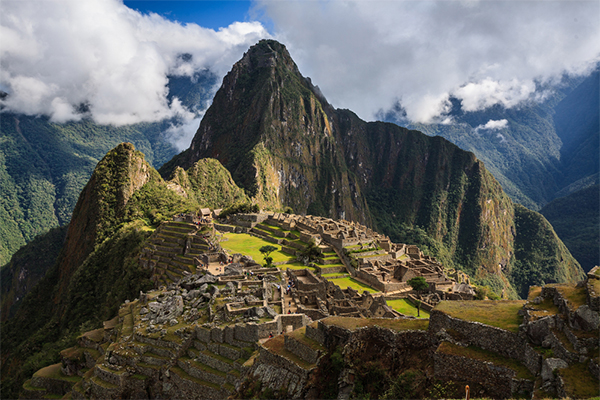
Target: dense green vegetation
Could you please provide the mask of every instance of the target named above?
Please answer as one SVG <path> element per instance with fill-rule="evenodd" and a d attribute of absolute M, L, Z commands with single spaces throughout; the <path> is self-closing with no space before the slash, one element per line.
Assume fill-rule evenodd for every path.
<path fill-rule="evenodd" d="M 98 125 L 85 116 L 82 120 L 59 124 L 50 122 L 48 118 L 8 113 L 3 113 L 0 119 L 0 266 L 6 264 L 14 252 L 37 235 L 46 232 L 51 228 L 68 223 L 80 192 L 90 177 L 98 161 L 113 147 L 122 142 L 133 143 L 153 166 L 159 167 L 175 155 L 177 150 L 164 134 L 177 120 L 170 120 L 154 123 L 143 123 L 126 126 Z M 169 100 L 178 97 L 183 105 L 199 112 L 205 107 L 217 78 L 205 70 L 192 78 L 171 76 L 169 84 Z"/>
<path fill-rule="evenodd" d="M 196 196 L 183 197 L 171 190 L 158 174 L 130 144 L 121 144 L 107 154 L 98 165 L 78 202 L 65 242 L 57 261 L 50 268 L 43 278 L 27 295 L 13 317 L 2 324 L 2 398 L 17 398 L 20 384 L 38 368 L 57 362 L 58 350 L 69 346 L 81 332 L 100 326 L 102 321 L 112 318 L 125 300 L 135 298 L 141 291 L 151 288 L 150 271 L 142 269 L 138 263 L 139 252 L 154 229 L 159 223 L 177 213 L 197 210 Z M 62 245 L 64 228 L 45 236 L 26 247 L 15 260 L 22 258 L 28 260 L 46 248 L 52 258 L 52 246 Z M 205 195 L 216 197 L 214 193 Z"/>
<path fill-rule="evenodd" d="M 0 278 L 2 306 L 1 317 L 3 321 L 13 316 L 16 310 L 22 301 L 28 290 L 34 287 L 37 283 L 55 263 L 63 244 L 66 235 L 67 227 L 54 228 L 44 234 L 38 236 L 30 242 L 28 246 L 24 246 L 15 253 L 8 264 L 0 270 Z"/>
<path fill-rule="evenodd" d="M 587 272 L 596 265 L 600 265 L 600 185 L 595 185 L 576 192 L 565 197 L 559 198 L 549 203 L 540 211 L 548 220 L 571 253 L 580 263 L 583 269 Z"/>
<path fill-rule="evenodd" d="M 485 162 L 487 168 L 501 184 L 505 192 L 515 201 L 533 210 L 539 210 L 554 199 L 581 190 L 598 183 L 600 123 L 599 111 L 600 97 L 598 90 L 600 71 L 596 71 L 586 78 L 574 78 L 564 77 L 560 85 L 539 87 L 544 94 L 544 101 L 525 104 L 517 108 L 508 109 L 498 106 L 475 112 L 463 112 L 458 100 L 452 99 L 453 107 L 450 114 L 456 123 L 448 125 L 432 125 L 415 124 L 411 126 L 429 135 L 441 135 L 461 147 L 474 153 Z M 548 218 L 554 226 L 554 221 L 563 226 L 556 231 L 585 270 L 598 263 L 598 235 L 591 232 L 592 221 L 599 221 L 600 209 L 596 208 L 588 213 L 590 221 L 577 228 L 582 220 L 571 212 L 566 212 L 559 218 Z M 507 120 L 507 126 L 500 130 L 477 129 L 489 121 Z M 393 112 L 380 114 L 381 119 L 401 123 Z M 558 204 L 571 210 L 577 210 L 577 203 L 567 206 L 567 202 L 578 200 L 570 197 Z"/>
<path fill-rule="evenodd" d="M 522 298 L 526 298 L 530 286 L 540 286 L 546 283 L 565 282 L 565 272 L 574 269 L 576 262 L 571 256 L 565 245 L 557 239 L 556 234 L 547 220 L 541 215 L 516 204 L 515 209 L 516 230 L 517 234 L 515 240 L 515 259 L 509 274 L 511 281 Z M 583 270 L 576 276 L 576 280 L 584 279 Z M 571 268 L 559 268 L 559 265 L 565 263 Z"/>
<path fill-rule="evenodd" d="M 514 200 L 531 209 L 538 210 L 557 196 L 561 190 L 578 181 L 597 174 L 599 167 L 598 141 L 599 135 L 599 108 L 598 77 L 600 73 L 597 71 L 585 79 L 564 77 L 560 85 L 539 87 L 539 91 L 544 93 L 544 102 L 530 102 L 521 106 L 508 109 L 498 105 L 476 112 L 463 112 L 459 99 L 451 99 L 453 105 L 450 115 L 454 120 L 455 124 L 415 124 L 410 126 L 429 135 L 440 135 L 466 150 L 472 151 L 477 157 L 485 162 L 487 168 L 502 185 L 505 191 Z M 490 120 L 507 120 L 507 126 L 499 130 L 480 129 Z M 403 122 L 397 120 L 394 113 L 382 114 L 380 118 L 393 122 Z"/>

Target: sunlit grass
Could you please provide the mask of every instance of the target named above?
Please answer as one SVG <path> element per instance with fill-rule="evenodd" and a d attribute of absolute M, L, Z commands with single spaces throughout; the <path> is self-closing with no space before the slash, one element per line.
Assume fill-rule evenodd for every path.
<path fill-rule="evenodd" d="M 567 396 L 575 399 L 592 398 L 598 398 L 599 392 L 599 382 L 590 372 L 588 368 L 588 363 L 577 363 L 566 368 L 558 370 L 559 375 L 562 377 L 565 385 L 565 389 Z"/>
<path fill-rule="evenodd" d="M 284 265 L 280 265 L 279 268 L 283 269 L 281 270 L 285 270 L 288 268 L 293 270 L 297 270 L 308 269 L 314 272 L 317 270 L 314 267 L 306 266 L 300 262 L 292 262 L 294 263 L 289 263 Z"/>
<path fill-rule="evenodd" d="M 405 315 L 417 317 L 417 308 L 405 299 L 398 299 L 394 300 L 386 300 L 388 305 L 397 311 Z M 429 318 L 430 313 L 422 309 L 420 311 L 420 318 Z"/>
<path fill-rule="evenodd" d="M 270 245 L 278 248 L 278 250 L 273 252 L 270 256 L 273 257 L 273 262 L 286 262 L 296 260 L 295 256 L 290 255 L 281 251 L 281 246 L 253 236 L 246 234 L 227 233 L 224 235 L 227 240 L 220 243 L 222 247 L 232 253 L 238 253 L 249 256 L 255 261 L 259 263 L 263 263 L 263 254 L 258 250 L 263 246 Z"/>
<path fill-rule="evenodd" d="M 506 300 L 488 301 L 477 301 L 441 301 L 435 308 L 435 310 L 441 311 L 453 317 L 465 320 L 478 322 L 510 331 L 516 333 L 523 318 L 518 315 L 518 311 L 523 307 L 526 301 L 518 300 L 510 301 Z"/>
<path fill-rule="evenodd" d="M 366 291 L 370 293 L 377 293 L 378 291 L 365 284 L 358 281 L 352 278 L 343 278 L 327 279 L 329 280 L 337 285 L 342 289 L 346 289 L 346 288 L 350 287 L 360 292 Z"/>
<path fill-rule="evenodd" d="M 585 288 L 581 287 L 576 287 L 575 285 L 559 284 L 551 284 L 553 285 L 548 285 L 556 288 L 566 300 L 568 300 L 570 308 L 574 311 L 581 306 L 586 304 L 587 300 L 587 294 Z"/>

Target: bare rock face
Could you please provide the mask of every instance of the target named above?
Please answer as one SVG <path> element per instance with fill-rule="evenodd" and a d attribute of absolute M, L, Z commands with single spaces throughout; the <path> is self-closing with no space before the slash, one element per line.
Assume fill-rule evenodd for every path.
<path fill-rule="evenodd" d="M 466 268 L 470 275 L 499 282 L 511 297 L 524 296 L 534 277 L 523 279 L 516 265 L 535 265 L 548 259 L 557 260 L 546 272 L 548 280 L 577 281 L 584 273 L 541 215 L 514 204 L 482 163 L 472 153 L 464 151 L 441 137 L 432 137 L 388 123 L 365 122 L 349 110 L 333 109 L 310 79 L 302 76 L 284 45 L 272 40 L 262 40 L 250 49 L 225 77 L 189 148 L 164 166 L 160 172 L 165 178 L 173 175 L 179 166 L 189 170 L 197 161 L 211 157 L 220 161 L 237 184 L 245 189 L 254 202 L 263 208 L 280 209 L 289 206 L 296 212 L 357 221 L 369 226 L 390 226 L 390 236 L 403 224 L 422 227 L 430 237 L 448 246 L 456 263 Z M 513 274 L 518 277 L 518 287 L 512 287 L 510 283 Z M 541 240 L 545 245 L 531 248 Z"/>
<path fill-rule="evenodd" d="M 600 320 L 598 311 L 594 311 L 587 305 L 583 305 L 577 309 L 575 313 L 578 324 L 581 329 L 590 331 L 599 329 L 600 325 Z"/>

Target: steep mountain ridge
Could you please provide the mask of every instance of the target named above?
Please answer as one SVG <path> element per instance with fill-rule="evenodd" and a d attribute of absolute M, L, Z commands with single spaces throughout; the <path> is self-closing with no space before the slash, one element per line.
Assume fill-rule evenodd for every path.
<path fill-rule="evenodd" d="M 14 258 L 15 268 L 6 269 L 7 272 L 23 271 L 29 261 L 48 243 L 53 246 L 63 244 L 58 258 L 34 287 L 27 288 L 27 294 L 13 317 L 2 322 L 2 398 L 15 398 L 23 379 L 40 365 L 57 361 L 57 347 L 72 344 L 83 328 L 91 328 L 112 317 L 124 301 L 135 297 L 142 290 L 147 290 L 153 285 L 149 280 L 150 270 L 142 268 L 138 262 L 141 250 L 156 226 L 178 213 L 196 210 L 200 207 L 198 200 L 210 199 L 210 207 L 219 208 L 247 199 L 242 190 L 235 186 L 228 172 L 216 160 L 203 160 L 186 172 L 182 170 L 179 175 L 188 176 L 192 184 L 182 189 L 178 182 L 165 182 L 132 144 L 122 143 L 112 150 L 100 161 L 80 196 L 65 238 L 55 232 L 48 233 L 24 248 L 26 257 Z M 4 287 L 2 309 L 10 309 L 15 300 L 4 297 Z M 205 175 L 208 167 L 210 178 Z"/>
<path fill-rule="evenodd" d="M 58 261 L 60 287 L 56 297 L 60 297 L 67 288 L 72 275 L 99 243 L 111 236 L 123 219 L 127 204 L 134 192 L 138 190 L 152 179 L 160 179 L 157 175 L 152 176 L 151 171 L 152 167 L 145 161 L 143 154 L 135 150 L 134 146 L 128 143 L 122 143 L 112 150 L 98 163 L 90 180 L 81 193 L 73 214 L 73 221 L 69 226 L 64 246 Z"/>
<path fill-rule="evenodd" d="M 172 142 L 178 138 L 169 136 L 169 128 L 180 123 L 176 118 L 153 123 L 141 123 L 123 126 L 103 125 L 95 123 L 82 109 L 82 120 L 63 123 L 54 123 L 46 116 L 30 116 L 3 111 L 0 120 L 0 216 L 0 265 L 6 264 L 17 250 L 36 236 L 45 233 L 51 228 L 68 224 L 80 192 L 89 179 L 96 165 L 105 154 L 121 142 L 130 142 L 145 154 L 147 160 L 157 168 L 178 153 Z M 191 77 L 169 77 L 168 88 L 168 100 L 172 102 L 175 97 L 187 108 L 198 115 L 207 106 L 216 78 L 208 71 L 202 71 Z"/>
<path fill-rule="evenodd" d="M 585 271 L 589 271 L 595 266 L 600 264 L 600 186 L 597 184 L 574 192 L 565 197 L 557 198 L 548 204 L 539 212 L 549 220 L 556 232 L 580 263 Z"/>
<path fill-rule="evenodd" d="M 388 123 L 366 123 L 348 110 L 334 110 L 311 83 L 300 75 L 283 45 L 266 40 L 251 49 L 233 69 L 237 78 L 226 77 L 190 148 L 160 170 L 172 180 L 165 182 L 132 145 L 123 144 L 106 154 L 79 198 L 59 260 L 26 298 L 14 317 L 2 325 L 2 349 L 11 349 L 2 355 L 3 395 L 40 363 L 56 357 L 55 346 L 62 348 L 84 327 L 91 328 L 112 317 L 124 299 L 135 297 L 150 281 L 137 262 L 142 246 L 156 225 L 175 214 L 208 205 L 218 209 L 234 202 L 251 200 L 265 208 L 280 209 L 291 205 L 296 213 L 311 213 L 356 220 L 381 229 L 394 240 L 405 232 L 422 230 L 439 248 L 432 252 L 446 265 L 463 267 L 478 281 L 514 297 L 536 279 L 536 263 L 551 261 L 544 278 L 574 282 L 584 274 L 541 215 L 515 206 L 479 160 L 444 139 L 435 138 Z M 526 261 L 531 269 L 517 282 L 515 273 Z M 527 231 L 520 230 L 526 217 L 534 218 Z M 213 155 L 222 162 L 197 157 L 205 153 Z M 518 240 L 524 235 L 533 246 L 527 247 Z"/>
<path fill-rule="evenodd" d="M 162 175 L 167 178 L 178 165 L 186 169 L 194 162 L 205 157 L 215 157 L 230 171 L 235 182 L 246 190 L 260 206 L 273 209 L 289 206 L 297 213 L 306 213 L 355 220 L 381 230 L 396 240 L 405 227 L 418 227 L 439 244 L 440 250 L 435 255 L 445 263 L 460 266 L 481 280 L 490 283 L 498 291 L 505 289 L 516 295 L 509 281 L 512 268 L 518 260 L 513 253 L 516 231 L 514 205 L 497 182 L 473 154 L 462 150 L 441 137 L 432 137 L 389 123 L 361 121 L 352 111 L 335 109 L 328 104 L 319 90 L 301 75 L 283 44 L 270 40 L 263 40 L 249 50 L 224 79 L 189 148 L 160 169 Z M 583 273 L 570 254 L 556 266 L 571 280 L 579 279 Z M 544 257 L 564 259 L 553 247 L 549 247 Z"/>
<path fill-rule="evenodd" d="M 336 144 L 340 139 L 332 124 L 332 108 L 320 98 L 319 93 L 300 73 L 284 46 L 274 41 L 262 41 L 250 49 L 224 79 L 221 87 L 204 117 L 189 149 L 177 156 L 159 170 L 163 176 L 168 178 L 176 165 L 187 169 L 197 160 L 207 157 L 218 159 L 231 173 L 234 179 L 261 206 L 282 210 L 284 204 L 295 210 L 320 215 L 334 215 L 364 222 L 370 222 L 367 206 L 341 150 Z"/>

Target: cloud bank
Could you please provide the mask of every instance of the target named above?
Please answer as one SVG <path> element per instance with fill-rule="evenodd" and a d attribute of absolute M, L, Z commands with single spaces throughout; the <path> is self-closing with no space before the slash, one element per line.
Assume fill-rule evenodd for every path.
<path fill-rule="evenodd" d="M 464 111 L 476 111 L 495 104 L 511 107 L 533 96 L 537 82 L 551 81 L 564 72 L 577 74 L 589 71 L 600 55 L 600 2 L 594 1 L 355 1 L 282 1 L 259 0 L 259 8 L 274 21 L 275 37 L 285 43 L 304 74 L 309 75 L 334 106 L 355 110 L 362 118 L 371 119 L 380 109 L 388 109 L 399 98 L 409 120 L 428 123 L 448 110 L 450 96 L 461 99 Z"/>
<path fill-rule="evenodd" d="M 193 75 L 194 71 L 207 68 L 219 76 L 224 75 L 249 47 L 269 34 L 259 22 L 237 22 L 224 29 L 216 31 L 193 24 L 184 25 L 167 20 L 156 14 L 144 15 L 130 9 L 117 0 L 67 0 L 63 1 L 3 1 L 0 17 L 0 34 L 2 41 L 0 48 L 0 88 L 10 94 L 2 103 L 5 109 L 30 115 L 45 114 L 56 122 L 81 119 L 82 114 L 76 110 L 85 109 L 97 123 L 119 125 L 157 121 L 167 118 L 177 117 L 189 124 L 198 115 L 185 110 L 177 99 L 167 100 L 167 75 Z M 192 55 L 181 58 L 182 53 Z"/>

